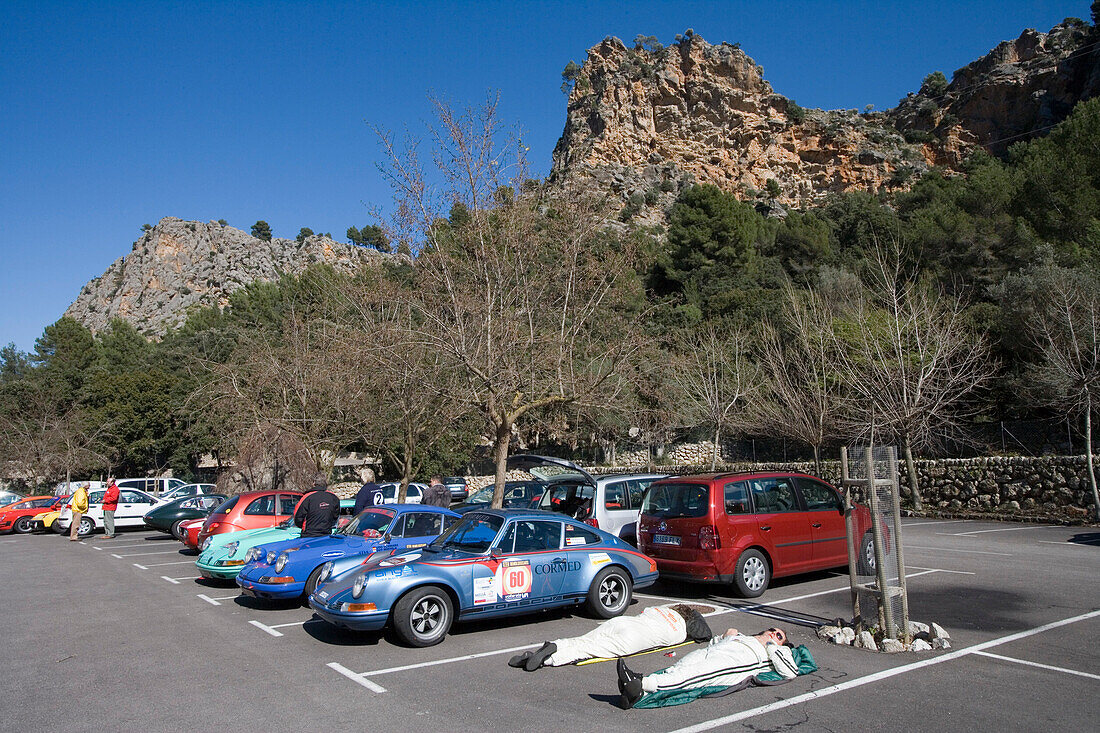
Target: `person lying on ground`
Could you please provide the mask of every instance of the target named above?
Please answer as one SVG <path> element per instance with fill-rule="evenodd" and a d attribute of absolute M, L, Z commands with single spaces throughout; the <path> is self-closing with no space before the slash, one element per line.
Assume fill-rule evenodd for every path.
<path fill-rule="evenodd" d="M 711 639 L 711 631 L 706 621 L 699 612 L 684 604 L 646 608 L 639 616 L 622 616 L 610 619 L 582 636 L 545 642 L 539 649 L 514 656 L 508 662 L 510 666 L 533 671 L 543 666 L 562 666 L 588 659 L 621 657 L 683 643 L 687 641 L 705 642 Z"/>
<path fill-rule="evenodd" d="M 771 628 L 752 636 L 742 634 L 731 627 L 723 635 L 714 637 L 706 647 L 690 652 L 669 667 L 645 676 L 632 672 L 620 658 L 617 668 L 620 704 L 624 708 L 680 704 L 700 696 L 727 692 L 726 688 L 742 689 L 763 673 L 775 672 L 785 681 L 817 668 L 808 652 L 797 663 L 793 648 L 788 644 L 787 634 L 781 629 Z M 639 704 L 650 694 L 660 698 L 652 705 Z M 677 697 L 677 693 L 691 690 L 690 694 Z M 805 650 L 800 646 L 800 656 Z"/>

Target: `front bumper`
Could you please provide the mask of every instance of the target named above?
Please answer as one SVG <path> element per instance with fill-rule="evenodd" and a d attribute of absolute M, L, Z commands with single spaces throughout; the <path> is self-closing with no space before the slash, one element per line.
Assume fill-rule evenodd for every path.
<path fill-rule="evenodd" d="M 235 579 L 244 565 L 232 566 L 216 565 L 199 561 L 195 561 L 195 565 L 201 576 L 208 579 Z"/>
<path fill-rule="evenodd" d="M 344 612 L 323 603 L 313 593 L 309 598 L 309 605 L 323 620 L 338 627 L 361 631 L 379 630 L 385 627 L 389 614 L 389 609 L 371 612 Z"/>
<path fill-rule="evenodd" d="M 281 583 L 262 583 L 251 579 L 243 578 L 238 575 L 236 579 L 237 584 L 245 594 L 255 597 L 269 599 L 290 599 L 299 598 L 305 590 L 305 582 Z"/>

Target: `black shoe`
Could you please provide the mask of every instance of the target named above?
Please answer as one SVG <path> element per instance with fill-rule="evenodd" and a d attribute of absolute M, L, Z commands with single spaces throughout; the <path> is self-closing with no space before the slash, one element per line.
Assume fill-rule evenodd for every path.
<path fill-rule="evenodd" d="M 525 651 L 524 653 L 514 656 L 508 661 L 508 665 L 514 668 L 523 668 L 527 660 L 528 660 L 532 653 L 531 651 Z"/>
<path fill-rule="evenodd" d="M 525 669 L 528 671 L 534 671 L 543 665 L 546 659 L 557 651 L 556 645 L 551 642 L 546 642 L 537 650 L 532 653 L 525 662 Z"/>
<path fill-rule="evenodd" d="M 713 635 L 709 626 L 705 619 L 698 611 L 689 608 L 685 618 L 687 638 L 700 643 L 709 641 Z"/>
<path fill-rule="evenodd" d="M 618 687 L 621 694 L 620 705 L 623 709 L 631 709 L 644 694 L 642 687 L 642 675 L 636 673 L 628 668 L 624 660 L 620 658 L 617 663 Z"/>

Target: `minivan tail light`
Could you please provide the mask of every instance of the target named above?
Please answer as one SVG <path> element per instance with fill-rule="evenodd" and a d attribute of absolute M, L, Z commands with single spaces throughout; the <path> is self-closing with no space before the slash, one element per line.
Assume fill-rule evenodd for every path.
<path fill-rule="evenodd" d="M 698 536 L 699 545 L 700 549 L 709 550 L 715 550 L 719 548 L 719 538 L 713 525 L 705 525 L 700 528 Z"/>
<path fill-rule="evenodd" d="M 584 520 L 583 519 L 584 523 L 593 527 L 599 529 L 599 525 L 597 519 L 594 517 L 589 517 Z"/>

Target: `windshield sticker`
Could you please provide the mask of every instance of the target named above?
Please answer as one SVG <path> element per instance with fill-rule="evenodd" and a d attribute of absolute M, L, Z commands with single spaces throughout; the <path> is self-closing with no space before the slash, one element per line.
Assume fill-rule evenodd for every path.
<path fill-rule="evenodd" d="M 511 602 L 529 598 L 532 585 L 532 568 L 529 560 L 505 560 L 498 569 L 496 576 L 499 580 L 502 598 L 507 602 Z"/>
<path fill-rule="evenodd" d="M 475 605 L 487 604 L 496 602 L 497 596 L 494 585 L 495 577 L 475 577 L 473 580 L 473 599 Z"/>
<path fill-rule="evenodd" d="M 611 559 L 608 554 L 600 552 L 601 553 L 593 553 L 589 555 L 589 561 L 592 566 L 597 566 L 611 562 Z"/>

